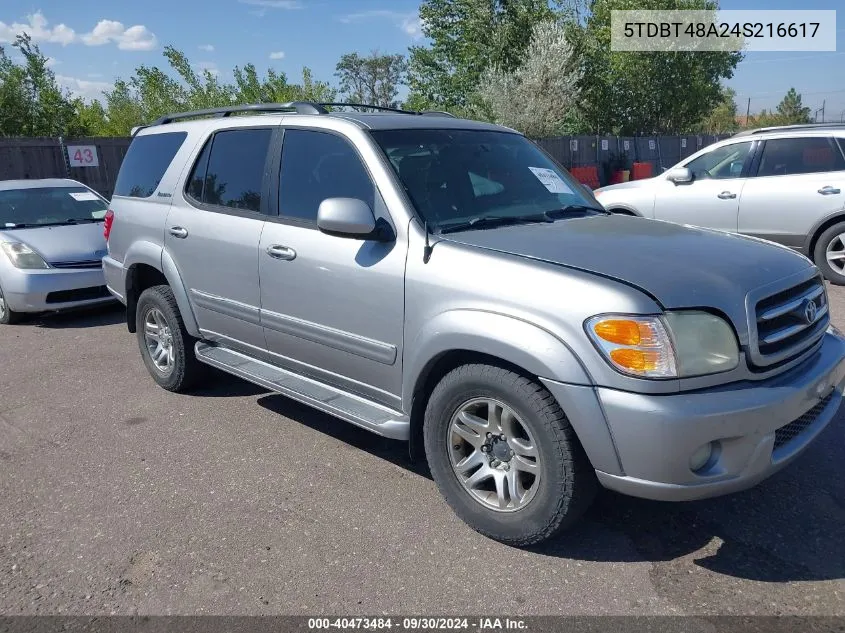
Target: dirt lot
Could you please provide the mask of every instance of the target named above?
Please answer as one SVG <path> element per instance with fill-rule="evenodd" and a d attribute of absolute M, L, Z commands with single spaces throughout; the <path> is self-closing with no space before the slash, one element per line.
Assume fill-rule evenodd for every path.
<path fill-rule="evenodd" d="M 119 310 L 36 319 L 19 327 L 0 327 L 0 610 L 4 614 L 200 613 L 234 614 L 661 614 L 845 614 L 845 410 L 800 461 L 756 489 L 727 498 L 684 504 L 649 503 L 604 492 L 581 526 L 555 542 L 531 552 L 512 549 L 483 538 L 464 526 L 445 505 L 423 466 L 408 463 L 405 445 L 379 438 L 233 378 L 217 375 L 205 390 L 190 396 L 172 395 L 155 386 L 142 365 L 134 336 L 127 333 Z M 845 289 L 832 289 L 834 323 L 845 330 Z"/>

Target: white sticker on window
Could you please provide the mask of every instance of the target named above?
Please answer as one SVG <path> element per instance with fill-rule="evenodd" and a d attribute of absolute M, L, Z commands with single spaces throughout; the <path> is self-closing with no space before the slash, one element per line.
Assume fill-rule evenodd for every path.
<path fill-rule="evenodd" d="M 98 201 L 99 197 L 95 194 L 91 192 L 72 192 L 68 194 L 77 201 Z"/>
<path fill-rule="evenodd" d="M 529 167 L 532 172 L 543 185 L 552 193 L 573 193 L 572 189 L 559 177 L 557 173 L 550 169 L 545 168 Z"/>

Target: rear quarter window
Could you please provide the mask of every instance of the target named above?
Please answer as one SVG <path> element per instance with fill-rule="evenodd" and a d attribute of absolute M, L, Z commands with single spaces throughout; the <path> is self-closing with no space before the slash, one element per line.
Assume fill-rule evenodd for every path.
<path fill-rule="evenodd" d="M 119 196 L 142 198 L 150 197 L 155 191 L 168 167 L 187 136 L 187 132 L 171 132 L 136 137 L 132 142 L 122 163 L 115 186 L 114 195 Z"/>

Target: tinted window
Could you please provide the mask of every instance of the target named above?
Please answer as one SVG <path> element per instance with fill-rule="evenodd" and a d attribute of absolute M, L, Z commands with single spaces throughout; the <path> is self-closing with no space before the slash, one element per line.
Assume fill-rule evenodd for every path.
<path fill-rule="evenodd" d="M 0 191 L 0 229 L 24 228 L 25 226 L 92 222 L 102 220 L 107 210 L 107 202 L 97 194 L 83 186 L 74 187 L 46 187 L 6 190 Z"/>
<path fill-rule="evenodd" d="M 761 160 L 758 176 L 770 176 L 824 172 L 845 170 L 845 162 L 840 151 L 831 138 L 819 137 L 776 139 L 766 141 Z"/>
<path fill-rule="evenodd" d="M 374 203 L 374 186 L 359 157 L 349 143 L 340 137 L 332 134 L 305 130 L 287 130 L 284 135 L 279 194 L 280 216 L 315 221 L 320 203 L 327 198 L 347 197 L 365 200 L 373 209 Z"/>
<path fill-rule="evenodd" d="M 530 218 L 572 205 L 599 206 L 583 193 L 582 187 L 533 143 L 518 134 L 479 130 L 377 130 L 370 133 L 386 154 L 419 214 L 437 228 L 486 216 Z"/>
<path fill-rule="evenodd" d="M 195 164 L 187 183 L 186 191 L 189 196 L 198 201 L 202 201 L 203 195 L 203 191 L 212 141 L 210 138 L 204 146 L 202 151 Z"/>
<path fill-rule="evenodd" d="M 272 135 L 272 129 L 245 129 L 218 132 L 213 137 L 204 180 L 201 190 L 201 202 L 208 204 L 252 211 L 260 211 L 264 169 L 269 145 Z M 192 192 L 196 191 L 193 175 L 189 187 Z M 202 155 L 195 169 L 202 169 Z"/>
<path fill-rule="evenodd" d="M 722 179 L 737 178 L 741 176 L 743 166 L 752 146 L 750 141 L 719 147 L 689 162 L 686 166 L 692 172 L 694 179 Z"/>
<path fill-rule="evenodd" d="M 132 142 L 122 163 L 115 186 L 114 195 L 143 198 L 151 196 L 154 192 L 172 160 L 187 136 L 186 132 L 171 132 L 136 137 Z"/>

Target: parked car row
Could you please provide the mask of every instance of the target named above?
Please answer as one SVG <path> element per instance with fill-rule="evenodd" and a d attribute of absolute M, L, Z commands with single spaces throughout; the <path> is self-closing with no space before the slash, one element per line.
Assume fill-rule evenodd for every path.
<path fill-rule="evenodd" d="M 91 223 L 101 221 L 108 247 L 101 268 L 109 292 L 126 306 L 126 322 L 151 377 L 164 389 L 183 393 L 203 383 L 210 365 L 385 437 L 409 441 L 412 455 L 425 455 L 437 486 L 456 513 L 474 530 L 521 547 L 552 537 L 579 519 L 599 486 L 636 496 L 675 501 L 722 495 L 755 485 L 798 457 L 829 423 L 840 406 L 845 378 L 845 338 L 831 326 L 826 288 L 818 268 L 799 252 L 759 239 L 611 213 L 537 146 L 511 129 L 432 113 L 327 111 L 326 104 L 297 103 L 237 107 L 171 115 L 138 130 L 126 155 L 107 212 L 101 199 L 89 199 Z M 699 191 L 725 174 L 760 173 L 769 136 L 749 136 L 756 164 L 734 147 L 700 162 L 701 153 L 679 168 L 659 177 L 649 186 Z M 14 207 L 6 217 L 12 229 L 3 234 L 6 267 L 50 275 L 58 258 L 47 253 L 50 242 L 20 232 L 71 229 L 58 221 L 85 217 L 74 211 L 28 230 Z M 623 187 L 598 193 L 607 208 L 653 217 L 658 195 Z"/>

